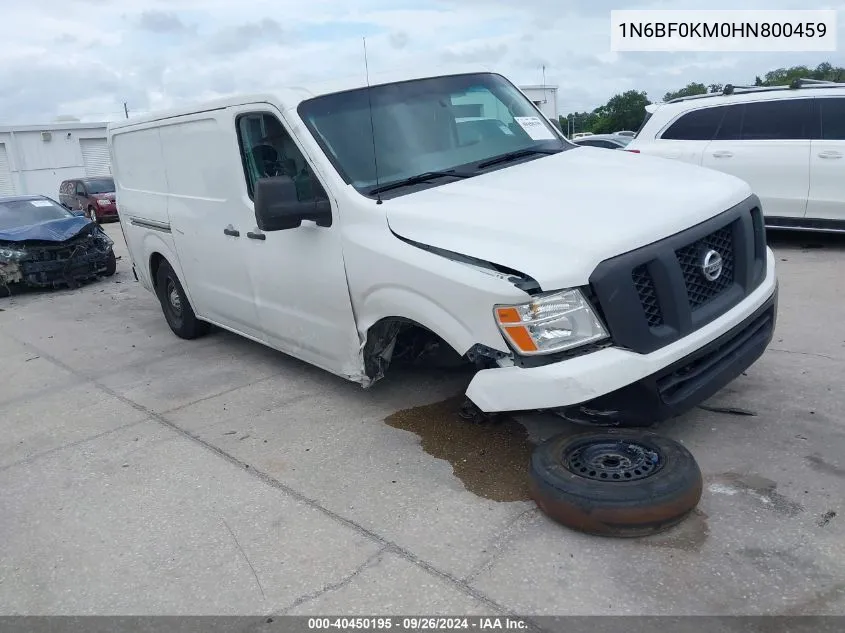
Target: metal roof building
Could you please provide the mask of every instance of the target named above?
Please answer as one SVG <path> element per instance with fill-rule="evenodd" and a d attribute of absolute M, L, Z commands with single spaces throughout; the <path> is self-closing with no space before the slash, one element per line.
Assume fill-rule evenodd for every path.
<path fill-rule="evenodd" d="M 100 122 L 86 123 L 74 121 L 59 121 L 41 125 L 0 126 L 0 196 L 11 195 L 39 194 L 57 198 L 59 186 L 62 180 L 76 177 L 110 175 L 110 160 L 107 142 L 107 123 Z"/>

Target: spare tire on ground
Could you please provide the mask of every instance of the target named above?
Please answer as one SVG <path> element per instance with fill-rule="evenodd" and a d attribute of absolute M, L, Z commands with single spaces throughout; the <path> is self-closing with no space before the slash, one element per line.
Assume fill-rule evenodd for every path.
<path fill-rule="evenodd" d="M 556 521 L 575 530 L 597 535 L 624 537 L 637 537 L 657 533 L 679 523 L 697 506 L 702 494 L 703 482 L 699 467 L 691 453 L 677 441 L 648 432 L 615 429 L 602 432 L 556 436 L 540 444 L 533 453 L 530 464 L 530 484 L 532 497 L 543 512 Z"/>

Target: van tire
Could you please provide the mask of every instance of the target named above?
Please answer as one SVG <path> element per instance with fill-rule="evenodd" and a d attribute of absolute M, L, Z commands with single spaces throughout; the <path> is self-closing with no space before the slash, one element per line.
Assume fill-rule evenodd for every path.
<path fill-rule="evenodd" d="M 703 481 L 700 469 L 692 454 L 681 444 L 671 439 L 647 432 L 614 429 L 606 432 L 556 436 L 539 445 L 532 454 L 529 471 L 531 496 L 544 513 L 563 525 L 588 534 L 618 537 L 641 537 L 663 531 L 679 523 L 695 509 L 702 495 Z"/>
<path fill-rule="evenodd" d="M 210 328 L 209 324 L 197 319 L 180 282 L 177 276 L 167 261 L 163 260 L 159 265 L 156 276 L 156 293 L 159 299 L 165 317 L 172 331 L 182 339 L 195 339 L 207 334 Z"/>

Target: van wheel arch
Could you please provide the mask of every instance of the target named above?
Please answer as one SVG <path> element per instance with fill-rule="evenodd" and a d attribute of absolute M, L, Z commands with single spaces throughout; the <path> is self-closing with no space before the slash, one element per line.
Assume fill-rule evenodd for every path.
<path fill-rule="evenodd" d="M 153 252 L 150 257 L 149 263 L 150 279 L 154 290 L 157 290 L 157 277 L 159 268 L 162 262 L 168 261 L 161 253 Z"/>
<path fill-rule="evenodd" d="M 466 355 L 460 353 L 437 333 L 415 321 L 404 317 L 391 316 L 380 319 L 368 328 L 363 349 L 364 372 L 373 383 L 383 378 L 390 364 L 400 360 L 411 364 L 422 363 L 428 366 L 444 369 L 461 366 L 469 362 Z"/>

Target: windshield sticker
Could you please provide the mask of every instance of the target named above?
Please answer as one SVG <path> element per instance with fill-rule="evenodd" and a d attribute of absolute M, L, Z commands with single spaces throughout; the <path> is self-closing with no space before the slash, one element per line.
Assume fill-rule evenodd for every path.
<path fill-rule="evenodd" d="M 524 129 L 533 140 L 554 140 L 555 138 L 554 134 L 548 129 L 538 117 L 515 117 L 515 121 Z"/>
<path fill-rule="evenodd" d="M 53 206 L 51 202 L 44 200 L 33 200 L 32 202 L 31 200 L 31 205 L 37 207 L 51 207 Z"/>

